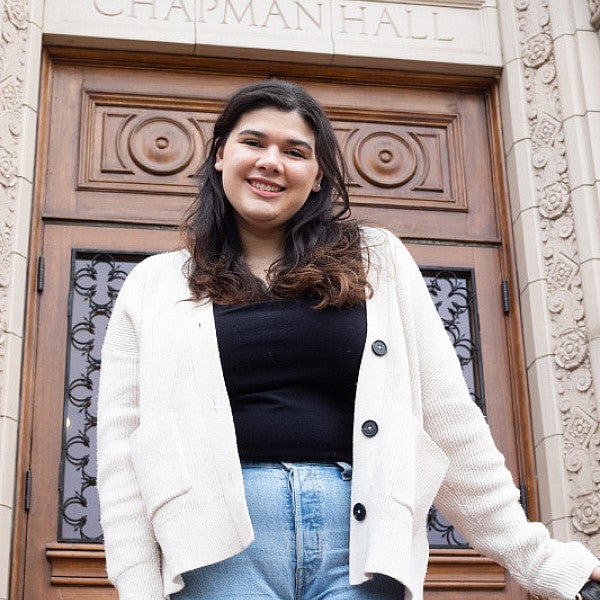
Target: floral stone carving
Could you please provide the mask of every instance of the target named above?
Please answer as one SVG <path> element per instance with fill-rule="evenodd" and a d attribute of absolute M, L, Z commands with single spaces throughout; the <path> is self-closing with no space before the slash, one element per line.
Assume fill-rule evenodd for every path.
<path fill-rule="evenodd" d="M 557 384 L 559 406 L 564 426 L 563 434 L 564 466 L 568 479 L 574 537 L 583 541 L 597 554 L 600 549 L 600 508 L 600 436 L 598 432 L 599 417 L 594 399 L 578 252 L 569 181 L 569 168 L 564 136 L 548 0 L 513 0 L 519 29 L 520 53 L 523 68 L 532 150 L 532 168 L 534 172 L 548 296 L 547 305 L 554 342 L 554 372 Z"/>
<path fill-rule="evenodd" d="M 14 212 L 16 207 L 18 158 L 22 118 L 23 94 L 23 83 L 25 75 L 26 53 L 29 30 L 28 16 L 29 12 L 28 0 L 7 0 L 0 4 L 0 394 L 3 393 L 7 337 L 8 305 L 10 274 L 10 255 L 12 247 L 14 224 Z"/>

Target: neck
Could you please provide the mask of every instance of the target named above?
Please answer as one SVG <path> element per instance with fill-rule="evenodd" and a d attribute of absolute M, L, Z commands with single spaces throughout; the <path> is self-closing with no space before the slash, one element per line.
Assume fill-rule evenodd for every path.
<path fill-rule="evenodd" d="M 283 252 L 283 233 L 261 232 L 248 231 L 241 227 L 239 232 L 242 248 L 242 254 L 249 268 L 254 275 L 267 283 L 267 272 L 272 263 L 279 259 Z"/>

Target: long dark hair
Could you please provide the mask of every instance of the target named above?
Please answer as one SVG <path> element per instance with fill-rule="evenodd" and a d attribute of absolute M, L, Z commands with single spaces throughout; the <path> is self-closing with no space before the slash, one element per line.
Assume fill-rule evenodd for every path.
<path fill-rule="evenodd" d="M 193 299 L 209 298 L 223 304 L 241 304 L 269 298 L 292 298 L 315 297 L 318 308 L 350 305 L 363 301 L 370 289 L 361 257 L 359 224 L 349 218 L 350 204 L 346 183 L 347 177 L 342 153 L 330 122 L 319 104 L 300 86 L 284 80 L 268 80 L 251 84 L 239 90 L 230 98 L 215 124 L 206 159 L 198 171 L 199 194 L 186 215 L 183 226 L 190 257 L 187 274 Z M 272 265 L 269 271 L 270 286 L 268 290 L 250 271 L 242 257 L 242 249 L 233 209 L 224 192 L 221 173 L 214 168 L 218 152 L 225 144 L 232 130 L 244 113 L 261 108 L 273 108 L 286 112 L 298 112 L 314 133 L 316 158 L 322 173 L 319 191 L 311 191 L 305 203 L 286 225 L 283 256 Z"/>

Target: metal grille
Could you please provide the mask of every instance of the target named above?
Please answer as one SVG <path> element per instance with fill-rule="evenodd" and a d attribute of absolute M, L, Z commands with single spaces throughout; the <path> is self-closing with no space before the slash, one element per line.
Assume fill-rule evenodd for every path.
<path fill-rule="evenodd" d="M 92 252 L 74 251 L 72 255 L 71 286 L 69 298 L 69 314 L 61 471 L 59 479 L 59 522 L 58 541 L 102 542 L 102 534 L 99 519 L 99 505 L 96 484 L 96 426 L 98 381 L 100 368 L 100 353 L 108 320 L 118 293 L 126 276 L 145 255 L 113 255 Z"/>
<path fill-rule="evenodd" d="M 485 415 L 485 405 L 479 337 L 479 330 L 474 283 L 474 273 L 469 269 L 442 270 L 432 269 L 421 269 L 422 273 L 427 285 L 430 295 L 443 322 L 446 330 L 458 356 L 472 399 Z M 457 530 L 433 505 L 429 512 L 427 525 L 430 548 L 469 548 L 468 544 Z"/>
<path fill-rule="evenodd" d="M 443 322 L 447 332 L 459 359 L 472 399 L 485 415 L 485 405 L 482 368 L 480 350 L 479 329 L 473 271 L 469 269 L 440 270 L 422 269 L 422 273 L 427 285 L 430 295 Z"/>
<path fill-rule="evenodd" d="M 102 534 L 99 521 L 99 507 L 96 483 L 96 425 L 98 381 L 100 368 L 100 354 L 106 327 L 117 295 L 126 276 L 147 254 L 112 254 L 88 251 L 73 251 L 72 264 L 64 412 L 64 422 L 60 484 L 59 526 L 58 540 L 68 542 L 102 542 Z M 473 273 L 469 270 L 452 270 L 422 269 L 430 293 L 458 355 L 473 399 L 485 413 Z M 468 546 L 460 533 L 432 506 L 428 519 L 429 542 L 432 548 L 463 548 Z"/>

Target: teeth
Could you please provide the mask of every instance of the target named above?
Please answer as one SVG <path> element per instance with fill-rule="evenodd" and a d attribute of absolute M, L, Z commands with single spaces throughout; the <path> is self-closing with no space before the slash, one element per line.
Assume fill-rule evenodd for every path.
<path fill-rule="evenodd" d="M 274 192 L 278 192 L 283 190 L 283 188 L 279 186 L 262 183 L 263 182 L 252 181 L 252 186 L 263 191 Z"/>

